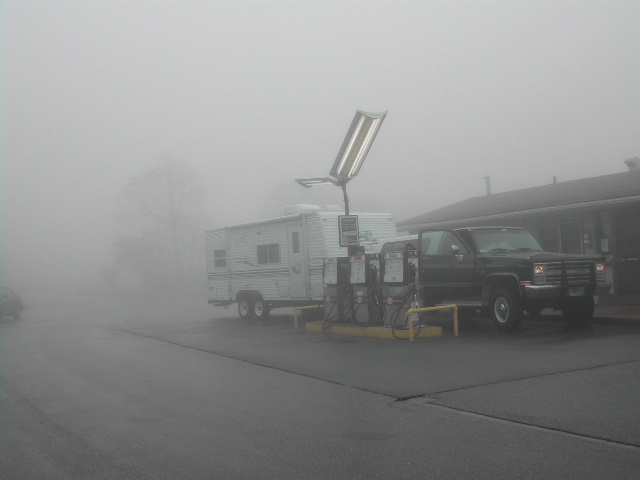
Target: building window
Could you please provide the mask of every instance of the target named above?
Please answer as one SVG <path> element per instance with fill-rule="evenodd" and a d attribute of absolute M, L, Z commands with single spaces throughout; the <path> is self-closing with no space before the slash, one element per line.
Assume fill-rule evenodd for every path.
<path fill-rule="evenodd" d="M 574 253 L 579 254 L 583 253 L 583 245 L 581 224 L 577 222 L 558 224 L 539 225 L 538 230 L 540 243 L 544 251 L 562 253 Z"/>
<path fill-rule="evenodd" d="M 544 251 L 549 252 L 559 252 L 558 229 L 557 225 L 541 225 L 538 227 L 539 237 L 539 241 Z"/>
<path fill-rule="evenodd" d="M 562 253 L 566 253 L 583 254 L 583 245 L 581 229 L 581 224 L 577 222 L 570 223 L 565 223 L 560 225 L 561 249 Z"/>
<path fill-rule="evenodd" d="M 214 250 L 214 266 L 217 267 L 225 267 L 226 265 L 226 250 L 222 249 L 220 250 Z"/>
<path fill-rule="evenodd" d="M 295 231 L 293 232 L 292 233 L 292 253 L 295 254 L 300 253 L 300 245 L 299 232 Z"/>
<path fill-rule="evenodd" d="M 257 254 L 258 264 L 263 264 L 280 263 L 280 251 L 279 244 L 274 244 L 257 245 Z"/>

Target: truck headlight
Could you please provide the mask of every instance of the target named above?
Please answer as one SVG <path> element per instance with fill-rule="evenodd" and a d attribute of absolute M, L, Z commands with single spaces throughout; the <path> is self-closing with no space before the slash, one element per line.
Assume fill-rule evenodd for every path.
<path fill-rule="evenodd" d="M 534 264 L 533 269 L 533 277 L 534 283 L 545 283 L 546 278 L 545 274 L 546 268 L 546 266 L 542 264 Z"/>
<path fill-rule="evenodd" d="M 603 263 L 597 263 L 595 266 L 596 280 L 599 281 L 604 281 L 605 279 L 605 264 Z"/>

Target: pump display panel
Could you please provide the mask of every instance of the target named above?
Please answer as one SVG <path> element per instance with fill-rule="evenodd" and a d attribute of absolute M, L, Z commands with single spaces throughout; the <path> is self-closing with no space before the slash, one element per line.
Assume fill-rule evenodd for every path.
<path fill-rule="evenodd" d="M 323 264 L 323 283 L 327 285 L 337 285 L 338 281 L 338 258 L 325 258 Z"/>
<path fill-rule="evenodd" d="M 366 264 L 367 264 L 366 260 L 365 255 L 352 256 L 351 259 L 350 284 L 362 284 L 366 283 Z"/>
<path fill-rule="evenodd" d="M 383 283 L 400 284 L 408 283 L 409 272 L 407 255 L 403 252 L 390 252 L 384 254 L 384 270 Z"/>

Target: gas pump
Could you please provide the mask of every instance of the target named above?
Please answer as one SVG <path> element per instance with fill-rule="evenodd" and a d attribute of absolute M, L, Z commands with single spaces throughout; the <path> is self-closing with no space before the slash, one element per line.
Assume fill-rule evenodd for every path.
<path fill-rule="evenodd" d="M 382 298 L 385 304 L 384 324 L 393 328 L 407 328 L 407 311 L 411 308 L 420 308 L 420 298 L 417 291 L 417 267 L 418 259 L 416 250 L 404 250 L 384 253 L 382 267 Z"/>
<path fill-rule="evenodd" d="M 352 293 L 349 287 L 350 267 L 349 258 L 345 257 L 323 258 L 324 309 L 324 324 L 344 323 L 346 320 L 350 321 L 351 317 Z"/>
<path fill-rule="evenodd" d="M 380 294 L 379 259 L 377 255 L 373 254 L 362 254 L 349 257 L 350 263 L 350 284 L 353 290 L 354 312 L 353 319 L 356 324 L 361 325 L 371 325 L 382 324 L 382 320 L 383 314 Z"/>

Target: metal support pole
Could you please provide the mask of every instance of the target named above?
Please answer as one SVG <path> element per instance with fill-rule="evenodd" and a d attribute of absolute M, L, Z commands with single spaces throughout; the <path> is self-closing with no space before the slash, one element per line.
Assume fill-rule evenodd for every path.
<path fill-rule="evenodd" d="M 346 186 L 346 182 L 342 182 L 341 185 L 343 191 L 343 195 L 345 206 L 345 215 L 349 215 L 349 202 L 347 194 Z"/>
<path fill-rule="evenodd" d="M 453 310 L 454 332 L 456 338 L 459 334 L 458 319 L 458 307 L 454 304 L 450 304 L 452 305 L 447 305 L 435 307 L 426 307 L 414 309 L 410 309 L 407 311 L 409 330 L 410 328 L 409 337 L 410 341 L 414 340 L 414 327 L 413 314 L 423 312 L 445 310 Z"/>

